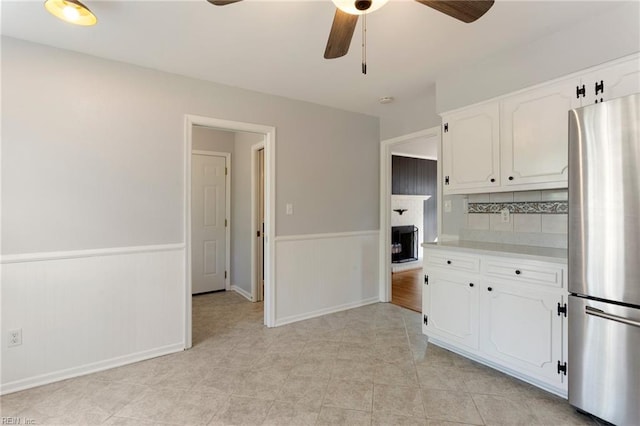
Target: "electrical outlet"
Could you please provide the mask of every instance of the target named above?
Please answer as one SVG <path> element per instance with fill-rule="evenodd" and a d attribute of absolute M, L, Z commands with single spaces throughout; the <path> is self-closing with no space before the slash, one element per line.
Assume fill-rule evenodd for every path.
<path fill-rule="evenodd" d="M 504 223 L 509 223 L 510 219 L 510 212 L 506 207 L 505 209 L 501 210 L 501 222 Z"/>
<path fill-rule="evenodd" d="M 450 213 L 452 210 L 452 201 L 450 200 L 445 200 L 444 203 L 444 210 L 446 213 Z"/>
<path fill-rule="evenodd" d="M 22 343 L 22 329 L 15 329 L 13 330 L 9 330 L 8 334 L 9 336 L 8 347 L 12 347 L 21 345 Z"/>
<path fill-rule="evenodd" d="M 289 203 L 287 203 L 286 206 L 286 215 L 293 215 L 293 204 Z"/>

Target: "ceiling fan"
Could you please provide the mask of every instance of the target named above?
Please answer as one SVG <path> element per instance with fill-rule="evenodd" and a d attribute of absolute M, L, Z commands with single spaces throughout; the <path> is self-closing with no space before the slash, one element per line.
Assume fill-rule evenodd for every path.
<path fill-rule="evenodd" d="M 359 16 L 366 13 L 377 10 L 389 0 L 332 0 L 337 7 L 324 54 L 324 59 L 334 59 L 345 55 L 348 51 Z M 420 3 L 461 21 L 467 23 L 473 22 L 482 16 L 492 7 L 494 0 L 415 0 Z M 208 2 L 217 6 L 222 6 L 241 1 L 242 0 L 207 0 Z"/>

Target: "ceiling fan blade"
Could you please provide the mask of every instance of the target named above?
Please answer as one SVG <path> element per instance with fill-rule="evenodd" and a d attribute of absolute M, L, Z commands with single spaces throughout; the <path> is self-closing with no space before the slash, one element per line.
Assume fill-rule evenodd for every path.
<path fill-rule="evenodd" d="M 336 8 L 336 11 L 326 47 L 324 55 L 324 59 L 334 59 L 345 55 L 348 51 L 358 19 L 358 15 L 354 15 L 346 13 Z"/>
<path fill-rule="evenodd" d="M 222 6 L 234 3 L 241 1 L 242 0 L 206 0 L 210 3 L 217 6 Z"/>
<path fill-rule="evenodd" d="M 415 0 L 420 3 L 430 7 L 454 18 L 467 23 L 473 22 L 484 15 L 494 4 L 494 0 Z"/>

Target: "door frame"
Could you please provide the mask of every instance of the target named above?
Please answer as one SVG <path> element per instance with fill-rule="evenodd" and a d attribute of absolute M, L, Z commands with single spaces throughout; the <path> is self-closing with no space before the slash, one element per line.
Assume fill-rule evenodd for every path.
<path fill-rule="evenodd" d="M 192 345 L 192 312 L 191 263 L 191 172 L 192 132 L 193 126 L 202 126 L 230 132 L 246 132 L 264 135 L 265 158 L 265 267 L 264 324 L 268 327 L 275 327 L 275 299 L 276 293 L 275 278 L 275 238 L 276 234 L 275 221 L 276 196 L 275 173 L 276 128 L 272 126 L 225 120 L 202 116 L 185 114 L 184 142 L 184 203 L 183 207 L 184 213 L 183 233 L 185 244 L 185 252 L 184 275 L 185 279 L 184 292 L 184 306 L 185 348 L 189 349 Z"/>
<path fill-rule="evenodd" d="M 380 222 L 379 245 L 379 297 L 381 302 L 390 302 L 392 294 L 391 265 L 391 238 L 390 234 L 391 222 L 391 181 L 392 147 L 398 144 L 421 137 L 438 137 L 437 182 L 437 233 L 441 235 L 442 212 L 440 207 L 442 200 L 441 173 L 442 142 L 441 135 L 441 126 L 436 126 L 431 128 L 405 135 L 381 141 L 380 158 Z"/>
<path fill-rule="evenodd" d="M 195 155 L 216 156 L 225 158 L 225 166 L 226 170 L 225 181 L 225 218 L 227 221 L 227 225 L 225 228 L 225 271 L 228 271 L 224 281 L 225 281 L 225 290 L 229 292 L 230 288 L 231 264 L 230 260 L 231 254 L 231 241 L 230 241 L 232 221 L 231 220 L 231 172 L 231 153 L 203 150 L 192 150 L 190 154 Z M 191 268 L 191 264 L 187 264 L 186 267 Z"/>
<path fill-rule="evenodd" d="M 252 235 L 251 242 L 251 297 L 254 302 L 259 301 L 259 288 L 257 263 L 258 257 L 258 242 L 257 233 L 259 230 L 258 226 L 259 206 L 259 194 L 258 187 L 259 183 L 258 168 L 258 151 L 265 148 L 265 187 L 266 185 L 266 154 L 265 143 L 264 141 L 251 146 L 251 231 Z M 263 257 L 264 266 L 266 269 L 266 243 L 265 245 L 265 253 Z M 265 191 L 265 228 L 266 226 L 266 203 L 267 199 Z M 265 274 L 265 289 L 266 287 L 266 272 Z"/>

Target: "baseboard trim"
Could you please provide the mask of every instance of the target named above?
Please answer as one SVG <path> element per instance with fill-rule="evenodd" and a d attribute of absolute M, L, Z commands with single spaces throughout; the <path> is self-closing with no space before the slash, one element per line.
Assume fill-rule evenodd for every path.
<path fill-rule="evenodd" d="M 377 303 L 381 302 L 380 301 L 378 296 L 358 301 L 323 309 L 314 311 L 307 313 L 276 319 L 275 325 L 276 327 L 288 324 L 322 316 L 355 308 Z"/>
<path fill-rule="evenodd" d="M 52 260 L 71 259 L 91 257 L 108 256 L 138 253 L 147 253 L 165 251 L 173 251 L 182 250 L 186 247 L 184 243 L 177 243 L 175 244 L 165 244 L 142 246 L 133 246 L 109 248 L 68 251 L 60 251 L 31 253 L 2 255 L 0 258 L 0 263 L 4 264 L 26 262 L 32 262 Z"/>
<path fill-rule="evenodd" d="M 230 289 L 236 292 L 250 301 L 253 302 L 253 299 L 251 294 L 242 288 L 238 286 L 234 285 L 231 285 Z"/>
<path fill-rule="evenodd" d="M 346 238 L 364 236 L 379 236 L 379 230 L 371 230 L 369 231 L 360 231 L 350 232 L 334 233 L 312 234 L 297 235 L 285 236 L 279 236 L 275 238 L 275 242 L 297 241 L 304 240 L 312 240 L 332 238 Z"/>
<path fill-rule="evenodd" d="M 173 353 L 179 352 L 185 349 L 184 342 L 165 346 L 105 360 L 80 366 L 32 377 L 3 384 L 0 387 L 0 395 L 4 395 L 15 392 L 59 381 L 77 377 L 145 360 Z"/>

